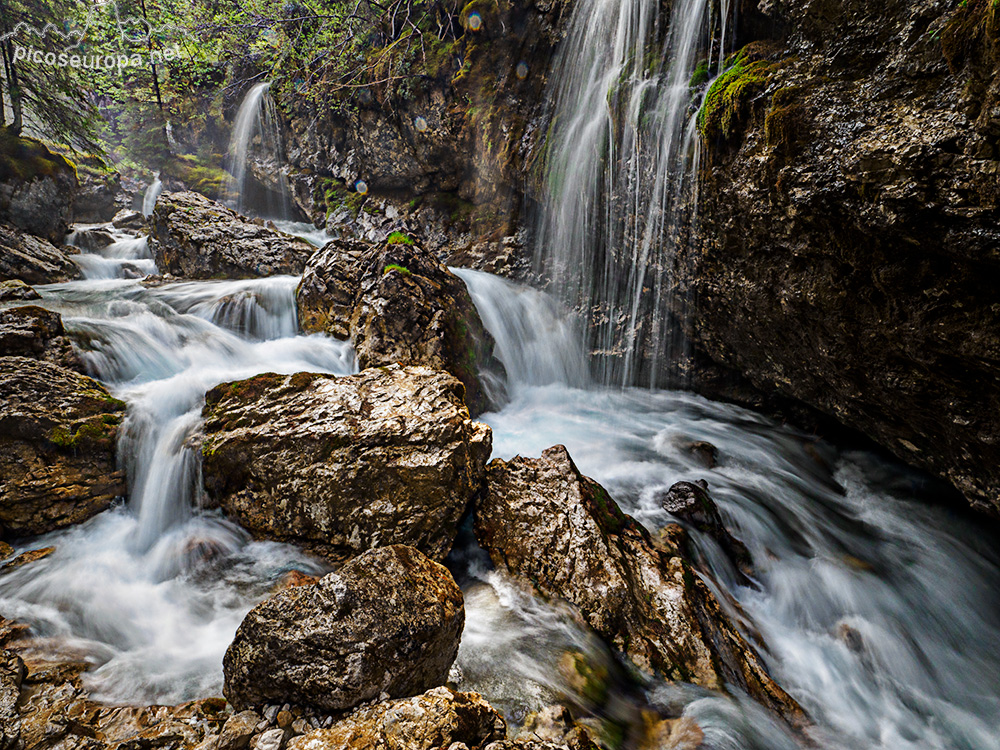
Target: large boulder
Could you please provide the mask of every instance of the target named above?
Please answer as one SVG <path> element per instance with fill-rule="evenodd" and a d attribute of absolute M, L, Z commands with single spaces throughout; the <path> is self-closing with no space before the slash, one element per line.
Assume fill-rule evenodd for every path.
<path fill-rule="evenodd" d="M 50 152 L 47 147 L 33 139 L 15 137 L 0 127 L 0 222 L 8 222 L 26 231 L 55 243 L 61 242 L 67 231 L 72 217 L 73 200 L 78 184 L 75 168 L 63 156 Z"/>
<path fill-rule="evenodd" d="M 7 538 L 39 534 L 83 521 L 108 507 L 114 499 L 125 494 L 124 474 L 117 469 L 115 461 L 115 437 L 126 407 L 123 402 L 112 397 L 103 386 L 90 378 L 50 363 L 23 357 L 0 357 L 0 477 L 0 536 Z"/>
<path fill-rule="evenodd" d="M 162 193 L 150 218 L 151 233 L 150 240 L 155 262 L 160 272 L 191 279 L 227 278 L 241 279 L 283 274 L 300 275 L 315 248 L 306 241 L 281 232 L 262 220 L 251 220 L 195 192 Z"/>
<path fill-rule="evenodd" d="M 800 707 L 774 682 L 754 650 L 728 618 L 715 597 L 677 550 L 656 546 L 645 529 L 621 510 L 603 487 L 581 474 L 562 445 L 545 450 L 539 459 L 517 457 L 509 461 L 495 460 L 488 467 L 487 491 L 477 506 L 475 525 L 477 537 L 496 565 L 531 583 L 543 594 L 564 599 L 577 607 L 586 622 L 645 671 L 712 689 L 734 685 L 785 717 L 797 721 L 802 716 Z"/>
<path fill-rule="evenodd" d="M 457 653 L 464 624 L 464 596 L 448 570 L 411 547 L 396 545 L 369 550 L 313 585 L 287 588 L 254 608 L 245 618 L 224 658 L 225 696 L 238 711 L 281 702 L 331 711 L 348 709 L 386 693 L 389 697 L 407 697 L 444 684 Z"/>
<path fill-rule="evenodd" d="M 463 512 L 482 484 L 493 437 L 488 426 L 472 421 L 462 399 L 462 384 L 449 374 L 424 368 L 393 365 L 346 377 L 304 373 L 289 376 L 270 374 L 215 387 L 206 395 L 203 475 L 207 494 L 257 537 L 289 541 L 334 559 L 353 556 L 369 548 L 391 544 L 410 544 L 437 561 L 443 559 L 451 548 Z"/>
<path fill-rule="evenodd" d="M 65 332 L 60 314 L 38 306 L 28 305 L 0 310 L 0 357 L 13 356 L 29 357 L 42 360 L 74 370 L 82 370 L 82 364 Z"/>
<path fill-rule="evenodd" d="M 19 280 L 29 285 L 38 284 L 58 283 L 80 278 L 82 274 L 80 269 L 68 256 L 76 251 L 66 247 L 59 248 L 42 238 L 27 234 L 12 226 L 0 223 L 0 281 Z"/>
<path fill-rule="evenodd" d="M 369 706 L 360 707 L 327 729 L 320 729 L 293 739 L 288 745 L 288 750 L 350 750 L 363 747 L 372 750 L 431 750 L 455 747 L 457 742 L 471 750 L 477 750 L 506 737 L 506 724 L 502 716 L 478 694 L 457 692 L 444 687 L 438 687 L 411 698 L 382 702 Z"/>
<path fill-rule="evenodd" d="M 449 271 L 431 253 L 412 243 L 412 239 L 398 234 L 384 245 L 366 246 L 358 241 L 334 240 L 310 259 L 296 294 L 301 327 L 308 332 L 322 331 L 352 340 L 362 368 L 389 364 L 422 365 L 450 372 L 465 385 L 465 400 L 474 416 L 503 402 L 504 366 L 493 356 L 494 340 L 486 330 L 463 281 Z"/>

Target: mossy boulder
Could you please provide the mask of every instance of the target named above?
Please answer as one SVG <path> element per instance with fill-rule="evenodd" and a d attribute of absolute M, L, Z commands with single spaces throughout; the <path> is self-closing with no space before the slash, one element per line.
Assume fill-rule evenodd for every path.
<path fill-rule="evenodd" d="M 503 403 L 505 371 L 493 354 L 495 342 L 482 322 L 464 283 L 411 238 L 403 233 L 381 246 L 346 240 L 332 242 L 310 259 L 296 294 L 301 327 L 307 332 L 323 331 L 353 341 L 362 368 L 390 364 L 421 365 L 450 372 L 465 386 L 465 401 L 474 416 Z"/>
<path fill-rule="evenodd" d="M 34 139 L 17 137 L 0 126 L 0 221 L 8 222 L 26 231 L 55 243 L 61 242 L 72 220 L 72 209 L 78 182 L 74 165 L 61 155 L 52 152 L 42 143 Z"/>
<path fill-rule="evenodd" d="M 126 491 L 124 473 L 118 470 L 115 459 L 116 436 L 127 407 L 123 402 L 111 396 L 105 388 L 90 378 L 50 363 L 24 357 L 0 356 L 0 477 L 0 537 L 10 538 L 40 534 L 83 521 L 106 508 Z"/>
<path fill-rule="evenodd" d="M 566 600 L 578 609 L 585 622 L 645 671 L 718 691 L 731 684 L 755 697 L 762 704 L 794 723 L 804 718 L 800 706 L 773 681 L 753 646 L 747 642 L 678 548 L 655 545 L 646 529 L 622 511 L 602 486 L 581 474 L 562 445 L 545 450 L 539 459 L 517 457 L 509 461 L 495 460 L 488 467 L 487 488 L 477 506 L 475 516 L 476 536 L 497 566 L 532 584 L 541 594 Z"/>

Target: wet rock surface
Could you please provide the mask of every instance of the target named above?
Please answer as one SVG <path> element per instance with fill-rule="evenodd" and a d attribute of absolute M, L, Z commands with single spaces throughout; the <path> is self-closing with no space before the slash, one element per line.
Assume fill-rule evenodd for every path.
<path fill-rule="evenodd" d="M 115 464 L 115 437 L 125 411 L 125 404 L 114 398 L 94 380 L 50 363 L 28 358 L 0 356 L 0 475 L 5 479 L 0 486 L 0 535 L 6 538 L 39 534 L 83 521 L 108 507 L 114 499 L 125 494 L 124 476 Z"/>
<path fill-rule="evenodd" d="M 477 537 L 496 565 L 529 582 L 544 595 L 562 598 L 576 606 L 586 623 L 626 654 L 641 669 L 715 690 L 734 684 L 794 723 L 803 719 L 800 707 L 772 680 L 754 649 L 740 634 L 713 595 L 677 550 L 655 546 L 646 530 L 623 512 L 601 486 L 580 474 L 562 445 L 545 450 L 540 459 L 515 458 L 509 461 L 495 460 L 488 467 L 487 491 L 477 506 L 475 524 Z"/>
<path fill-rule="evenodd" d="M 371 547 L 397 543 L 414 546 L 435 560 L 442 560 L 451 548 L 461 515 L 481 485 L 491 447 L 490 427 L 472 421 L 462 401 L 462 384 L 446 372 L 394 365 L 366 370 L 355 376 L 341 377 L 304 373 L 288 376 L 266 374 L 213 388 L 206 396 L 203 475 L 208 494 L 255 536 L 293 542 L 334 559 L 355 555 Z"/>
<path fill-rule="evenodd" d="M 41 295 L 29 285 L 18 279 L 13 279 L 0 282 L 0 302 L 29 301 L 40 299 Z"/>
<path fill-rule="evenodd" d="M 286 589 L 256 607 L 246 616 L 224 658 L 225 695 L 236 709 L 254 708 L 278 701 L 330 711 L 348 709 L 386 693 L 388 697 L 407 697 L 443 684 L 457 653 L 465 618 L 462 593 L 448 570 L 411 547 L 396 545 L 367 551 L 313 585 Z"/>
<path fill-rule="evenodd" d="M 53 153 L 39 141 L 29 138 L 19 138 L 4 130 L 0 135 L 0 222 L 8 222 L 26 231 L 55 243 L 61 242 L 66 233 L 73 214 L 73 204 L 78 185 L 76 170 L 62 155 Z"/>
<path fill-rule="evenodd" d="M 494 341 L 481 320 L 464 283 L 427 252 L 406 238 L 406 242 L 366 247 L 357 241 L 335 241 L 312 257 L 296 294 L 301 326 L 306 332 L 324 331 L 338 337 L 352 339 L 362 368 L 392 364 L 421 365 L 450 372 L 464 384 L 467 405 L 474 416 L 503 403 L 504 368 L 493 355 Z"/>
<path fill-rule="evenodd" d="M 0 281 L 19 280 L 30 285 L 36 285 L 63 282 L 80 278 L 82 274 L 78 266 L 73 263 L 69 256 L 78 251 L 65 247 L 57 247 L 47 240 L 24 232 L 12 226 L 0 223 Z"/>
<path fill-rule="evenodd" d="M 0 310 L 0 357 L 13 356 L 20 356 L 38 359 L 63 367 L 79 371 L 83 369 L 82 364 L 65 332 L 60 315 L 39 306 L 23 306 Z"/>
<path fill-rule="evenodd" d="M 242 279 L 284 274 L 300 274 L 315 248 L 305 241 L 279 231 L 261 220 L 250 220 L 196 192 L 162 193 L 150 218 L 150 242 L 156 264 L 160 272 L 190 279 L 206 279 L 215 278 Z"/>
<path fill-rule="evenodd" d="M 718 508 L 710 495 L 707 482 L 702 480 L 695 482 L 677 482 L 658 498 L 663 509 L 681 521 L 715 540 L 733 563 L 744 572 L 748 573 L 753 565 L 747 548 L 729 532 L 724 523 Z"/>
<path fill-rule="evenodd" d="M 996 14 L 988 3 L 892 3 L 880 8 L 849 0 L 830 11 L 814 4 L 764 4 L 747 18 L 744 35 L 776 34 L 774 59 L 781 63 L 764 84 L 750 89 L 740 123 L 728 139 L 710 141 L 700 211 L 703 233 L 690 273 L 699 304 L 694 333 L 716 361 L 743 372 L 760 390 L 796 398 L 872 438 L 904 460 L 950 481 L 974 507 L 1000 513 L 1000 318 L 993 281 L 1000 270 L 1000 230 L 997 223 L 1000 134 Z"/>

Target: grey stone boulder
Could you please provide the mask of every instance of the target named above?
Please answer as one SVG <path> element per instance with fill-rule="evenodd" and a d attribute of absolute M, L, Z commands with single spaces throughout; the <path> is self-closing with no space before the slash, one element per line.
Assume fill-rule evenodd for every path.
<path fill-rule="evenodd" d="M 307 242 L 277 230 L 271 223 L 242 216 L 220 204 L 194 192 L 162 193 L 149 220 L 151 249 L 159 272 L 190 279 L 205 279 L 216 278 L 243 279 L 285 274 L 300 275 L 315 248 Z"/>
<path fill-rule="evenodd" d="M 391 544 L 410 544 L 435 560 L 443 560 L 452 547 L 460 518 L 482 485 L 493 436 L 489 427 L 472 421 L 462 399 L 462 385 L 450 374 L 423 368 L 392 365 L 345 377 L 307 373 L 289 375 L 263 374 L 247 380 L 221 384 L 208 392 L 204 411 L 203 476 L 208 497 L 257 537 L 292 542 L 336 561 L 359 554 L 369 548 Z"/>
<path fill-rule="evenodd" d="M 30 285 L 38 285 L 64 282 L 80 278 L 82 274 L 80 269 L 70 258 L 79 251 L 66 247 L 57 247 L 47 240 L 24 232 L 17 228 L 0 223 L 0 281 L 19 280 Z"/>
<path fill-rule="evenodd" d="M 457 652 L 464 624 L 464 600 L 450 572 L 411 547 L 395 545 L 372 550 L 350 561 L 314 585 L 285 589 L 254 608 L 245 618 L 224 658 L 225 696 L 237 711 L 281 702 L 328 711 L 343 711 L 384 694 L 395 698 L 415 695 L 444 684 Z"/>

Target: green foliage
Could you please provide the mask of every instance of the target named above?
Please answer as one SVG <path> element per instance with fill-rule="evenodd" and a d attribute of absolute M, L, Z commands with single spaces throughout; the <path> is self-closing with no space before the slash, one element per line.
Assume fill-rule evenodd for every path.
<path fill-rule="evenodd" d="M 387 237 L 387 245 L 413 245 L 414 243 L 413 239 L 403 232 L 398 231 L 394 231 Z"/>
<path fill-rule="evenodd" d="M 395 264 L 387 264 L 384 269 L 383 274 L 386 274 L 395 271 L 405 276 L 411 276 L 412 272 L 407 268 L 403 266 Z"/>
<path fill-rule="evenodd" d="M 780 67 L 781 63 L 773 61 L 774 51 L 772 46 L 757 42 L 748 45 L 727 60 L 727 68 L 710 86 L 701 109 L 698 114 L 698 127 L 703 137 L 708 141 L 727 140 L 736 134 L 748 113 L 752 97 L 764 89 L 774 72 Z"/>
<path fill-rule="evenodd" d="M 224 196 L 229 176 L 227 172 L 211 163 L 207 164 L 202 162 L 197 155 L 184 154 L 171 157 L 163 164 L 162 175 L 175 178 L 182 181 L 191 189 L 211 198 L 220 199 Z"/>

